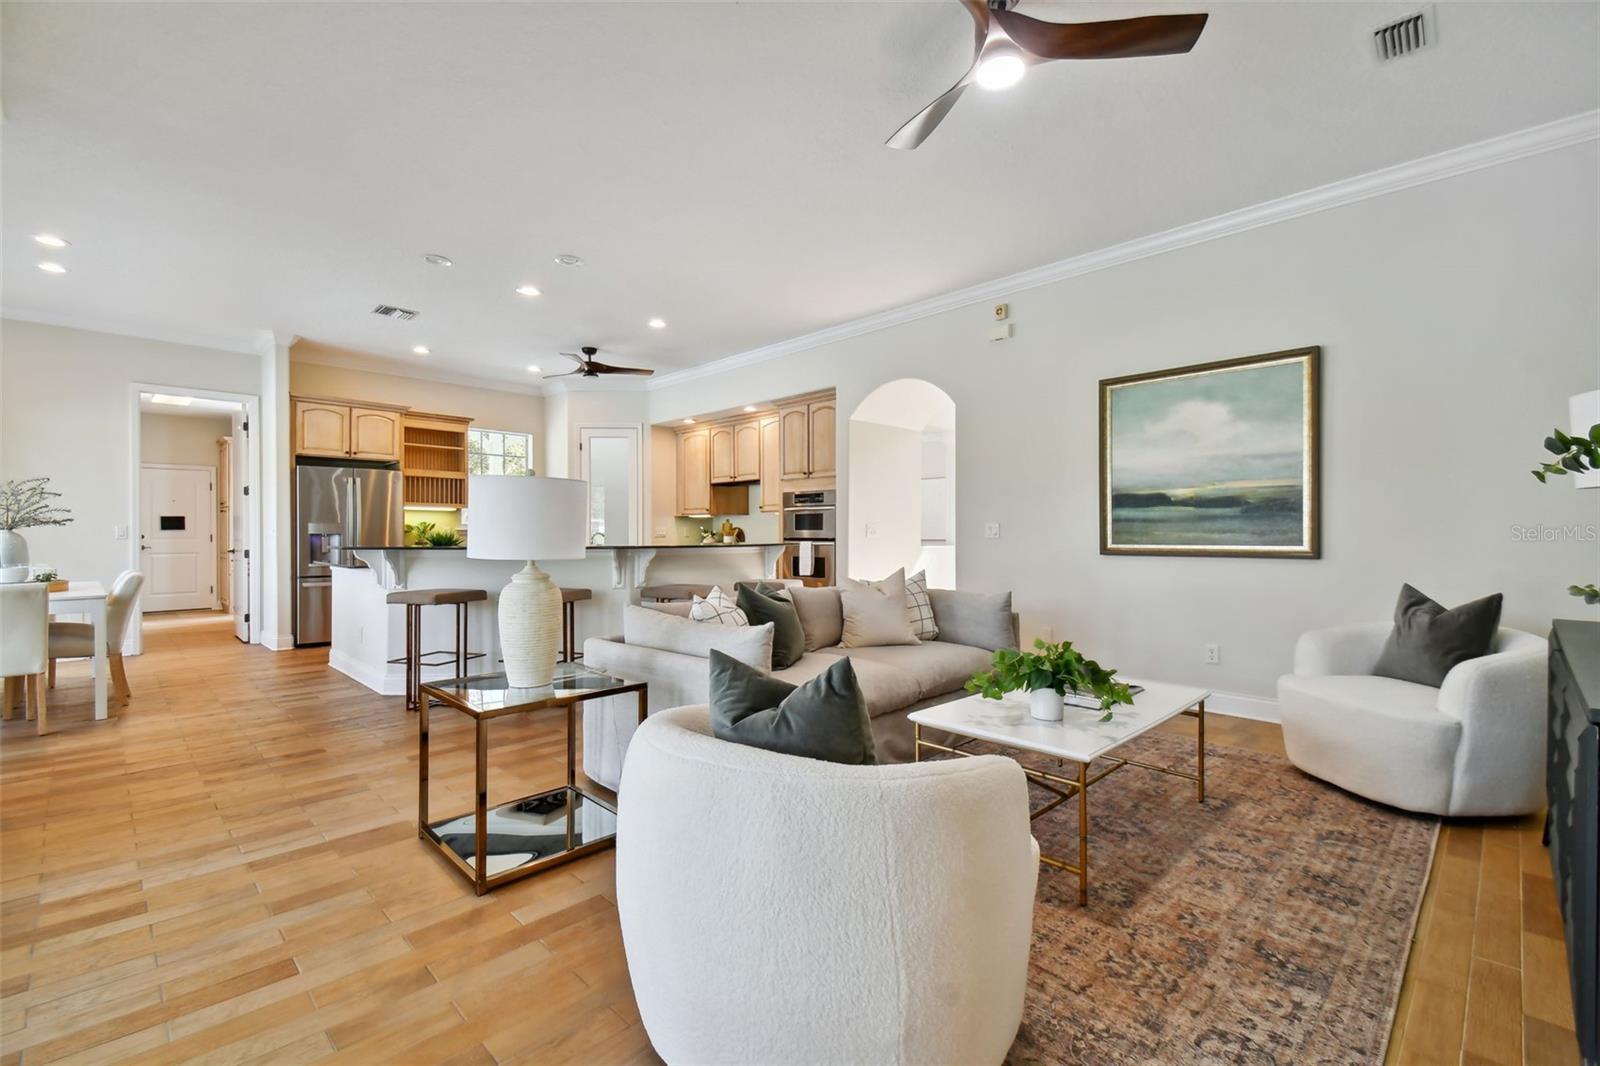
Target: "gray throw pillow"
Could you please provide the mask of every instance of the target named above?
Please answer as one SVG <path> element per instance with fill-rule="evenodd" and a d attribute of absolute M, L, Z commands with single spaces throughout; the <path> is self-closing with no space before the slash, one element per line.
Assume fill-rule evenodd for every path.
<path fill-rule="evenodd" d="M 929 589 L 928 593 L 938 632 L 937 641 L 966 645 L 992 651 L 1000 649 L 1018 647 L 1012 610 L 1012 593 L 988 593 L 935 589 Z"/>
<path fill-rule="evenodd" d="M 843 635 L 843 613 L 841 597 L 837 587 L 815 587 L 791 586 L 785 592 L 796 608 L 805 635 L 805 651 L 810 652 L 838 644 Z"/>
<path fill-rule="evenodd" d="M 784 596 L 760 591 L 748 585 L 738 585 L 737 590 L 737 605 L 748 617 L 750 625 L 757 626 L 770 622 L 774 627 L 772 654 L 772 670 L 783 670 L 797 662 L 805 652 L 805 636 L 794 604 Z"/>
<path fill-rule="evenodd" d="M 714 649 L 710 655 L 710 701 L 712 733 L 716 738 L 786 754 L 846 764 L 875 764 L 875 748 L 865 702 L 849 658 L 839 658 L 820 674 L 798 687 L 764 674 Z"/>
<path fill-rule="evenodd" d="M 1441 686 L 1450 669 L 1461 662 L 1487 654 L 1497 634 L 1503 595 L 1498 593 L 1448 610 L 1407 583 L 1402 588 L 1395 611 L 1395 625 L 1374 668 L 1374 674 L 1437 688 Z"/>

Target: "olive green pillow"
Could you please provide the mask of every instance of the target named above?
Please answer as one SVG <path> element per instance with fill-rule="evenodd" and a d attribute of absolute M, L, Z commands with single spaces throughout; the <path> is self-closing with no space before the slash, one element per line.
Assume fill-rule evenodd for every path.
<path fill-rule="evenodd" d="M 864 698 L 849 658 L 838 658 L 823 672 L 799 687 L 772 677 L 714 649 L 710 653 L 710 699 L 712 732 L 717 738 L 786 754 L 846 764 L 875 764 L 875 748 Z"/>
<path fill-rule="evenodd" d="M 747 585 L 739 585 L 737 589 L 737 606 L 748 616 L 750 626 L 758 626 L 771 621 L 774 625 L 772 670 L 783 670 L 797 662 L 805 652 L 805 636 L 794 604 L 786 596 L 761 591 Z"/>

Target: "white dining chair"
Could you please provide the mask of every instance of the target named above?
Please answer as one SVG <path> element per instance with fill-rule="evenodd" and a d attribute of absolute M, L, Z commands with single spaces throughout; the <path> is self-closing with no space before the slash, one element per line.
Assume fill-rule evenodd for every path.
<path fill-rule="evenodd" d="M 3 696 L 3 717 L 13 719 L 18 679 L 25 680 L 26 718 L 36 721 L 38 735 L 49 732 L 45 678 L 48 659 L 48 587 L 44 582 L 29 582 L 0 585 L 0 677 L 4 677 Z"/>
<path fill-rule="evenodd" d="M 142 588 L 144 577 L 140 571 L 128 570 L 119 575 L 106 597 L 107 660 L 115 693 L 119 700 L 125 703 L 131 695 L 122 654 L 126 630 Z M 55 686 L 55 660 L 59 658 L 88 658 L 95 654 L 93 624 L 80 622 L 50 622 L 48 632 L 49 663 L 47 672 L 49 688 Z"/>

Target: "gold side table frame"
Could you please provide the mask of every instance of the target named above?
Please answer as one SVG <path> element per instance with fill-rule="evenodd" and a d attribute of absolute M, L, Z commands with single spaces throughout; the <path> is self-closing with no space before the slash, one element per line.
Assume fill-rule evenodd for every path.
<path fill-rule="evenodd" d="M 587 701 L 636 693 L 640 724 L 647 718 L 648 684 L 613 678 L 579 664 L 565 663 L 557 667 L 557 685 L 538 689 L 501 689 L 511 695 L 502 706 L 476 706 L 460 694 L 470 684 L 490 684 L 503 673 L 422 684 L 418 710 L 419 742 L 418 836 L 436 848 L 471 884 L 478 896 L 501 886 L 615 845 L 615 833 L 582 842 L 574 840 L 575 814 L 584 803 L 594 804 L 615 815 L 615 803 L 578 785 L 576 767 L 577 712 Z M 546 710 L 560 710 L 566 718 L 565 785 L 496 804 L 494 810 L 561 796 L 565 806 L 565 849 L 492 875 L 488 873 L 488 724 L 497 718 Z M 429 697 L 473 719 L 475 732 L 475 803 L 473 811 L 430 822 L 428 794 L 430 767 Z M 445 842 L 437 828 L 469 817 L 473 819 L 475 862 L 470 864 Z M 559 683 L 576 678 L 596 687 L 563 689 Z"/>
<path fill-rule="evenodd" d="M 1040 861 L 1054 868 L 1078 875 L 1078 903 L 1085 906 L 1088 901 L 1089 832 L 1090 822 L 1088 801 L 1089 787 L 1128 765 L 1193 781 L 1196 787 L 1196 801 L 1203 804 L 1205 799 L 1205 700 L 1201 699 L 1192 707 L 1182 710 L 1179 715 L 1197 719 L 1197 747 L 1196 772 L 1103 754 L 1087 763 L 1058 757 L 1059 765 L 1075 768 L 1071 777 L 1026 765 L 1017 760 L 1027 778 L 1056 797 L 1030 813 L 1030 820 L 1035 820 L 1072 799 L 1077 799 L 1079 848 L 1077 864 L 1041 852 Z M 971 756 L 976 753 L 964 750 L 966 746 L 978 742 L 981 738 L 965 737 L 948 746 L 924 739 L 922 723 L 914 722 L 914 761 L 921 761 L 924 749 L 959 756 Z M 1106 763 L 1092 773 L 1093 764 Z M 985 741 L 1003 747 L 1002 741 Z"/>

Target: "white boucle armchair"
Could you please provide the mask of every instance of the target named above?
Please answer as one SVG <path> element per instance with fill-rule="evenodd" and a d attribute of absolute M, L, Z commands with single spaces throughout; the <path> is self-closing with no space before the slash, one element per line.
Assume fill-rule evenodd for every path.
<path fill-rule="evenodd" d="M 656 1050 L 668 1063 L 929 1063 L 994 1064 L 1004 1059 L 1021 1024 L 1039 854 L 1031 834 L 1025 778 L 1015 761 L 997 756 L 878 766 L 847 766 L 779 754 L 715 739 L 704 706 L 666 709 L 639 726 L 628 749 L 619 798 L 617 899 L 630 976 L 642 1021 Z"/>
<path fill-rule="evenodd" d="M 1452 816 L 1506 816 L 1532 812 L 1543 806 L 1547 651 L 1545 639 L 1517 630 L 1501 627 L 1489 654 L 1457 664 L 1438 688 L 1371 674 L 1393 625 L 1386 621 L 1315 630 L 1302 635 L 1296 646 L 1293 673 L 1278 679 L 1278 698 L 1288 759 L 1302 770 L 1362 796 L 1406 810 Z"/>

